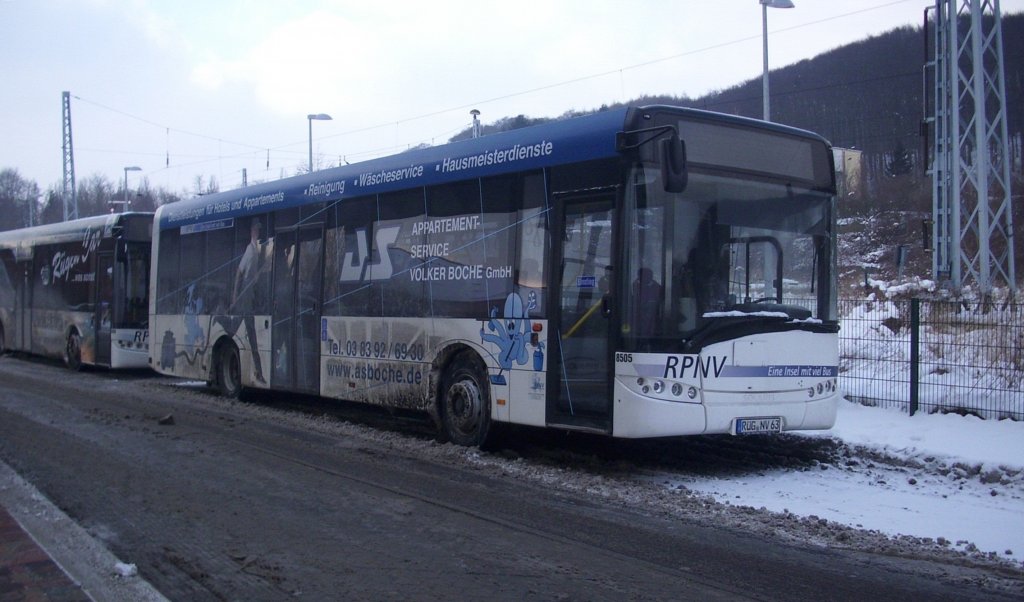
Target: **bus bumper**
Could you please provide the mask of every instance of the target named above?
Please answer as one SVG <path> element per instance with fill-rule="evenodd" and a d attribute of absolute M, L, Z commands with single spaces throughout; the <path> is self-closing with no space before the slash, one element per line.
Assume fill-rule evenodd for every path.
<path fill-rule="evenodd" d="M 840 393 L 812 400 L 790 392 L 791 399 L 785 399 L 782 394 L 775 394 L 775 399 L 765 400 L 753 399 L 747 394 L 705 392 L 697 398 L 699 402 L 670 401 L 641 394 L 616 379 L 614 395 L 615 400 L 612 435 L 616 437 L 635 438 L 708 434 L 734 434 L 736 420 L 746 418 L 779 417 L 782 431 L 827 429 L 834 426 Z"/>
<path fill-rule="evenodd" d="M 111 334 L 111 354 L 110 367 L 114 369 L 123 368 L 149 368 L 149 355 L 148 330 L 116 329 Z"/>

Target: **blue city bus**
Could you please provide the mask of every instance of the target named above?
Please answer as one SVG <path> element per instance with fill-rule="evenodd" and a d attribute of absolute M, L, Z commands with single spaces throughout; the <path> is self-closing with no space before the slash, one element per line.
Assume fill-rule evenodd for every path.
<path fill-rule="evenodd" d="M 155 214 L 150 309 L 151 365 L 160 373 L 204 380 L 230 397 L 246 388 L 291 391 L 427 412 L 443 437 L 461 445 L 481 445 L 498 422 L 576 430 L 631 438 L 710 433 L 751 434 L 832 427 L 837 409 L 838 324 L 836 313 L 835 177 L 830 145 L 818 135 L 776 124 L 678 107 L 650 106 L 619 109 L 424 149 L 164 205 Z"/>
<path fill-rule="evenodd" d="M 74 371 L 86 365 L 114 368 L 146 368 L 149 364 L 148 334 L 149 274 L 153 214 L 136 212 L 104 215 L 10 231 L 0 232 L 0 350 L 19 351 L 61 359 Z"/>

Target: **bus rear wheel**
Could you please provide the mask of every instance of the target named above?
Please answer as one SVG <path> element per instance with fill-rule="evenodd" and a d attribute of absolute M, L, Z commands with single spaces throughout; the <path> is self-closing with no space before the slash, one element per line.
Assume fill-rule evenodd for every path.
<path fill-rule="evenodd" d="M 64 361 L 67 367 L 73 371 L 78 371 L 82 369 L 81 350 L 81 340 L 80 336 L 76 331 L 72 331 L 69 335 L 66 344 L 64 356 Z"/>
<path fill-rule="evenodd" d="M 480 361 L 471 353 L 464 352 L 454 358 L 443 380 L 440 403 L 442 427 L 449 440 L 458 445 L 483 447 L 491 430 L 490 405 L 490 395 L 486 372 Z"/>
<path fill-rule="evenodd" d="M 217 389 L 222 396 L 234 399 L 239 398 L 242 390 L 240 362 L 238 350 L 234 344 L 228 343 L 220 347 L 217 354 L 216 371 L 215 381 Z"/>

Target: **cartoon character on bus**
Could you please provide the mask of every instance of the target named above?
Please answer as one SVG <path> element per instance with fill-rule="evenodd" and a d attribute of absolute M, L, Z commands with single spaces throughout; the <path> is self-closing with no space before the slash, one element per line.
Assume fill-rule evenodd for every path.
<path fill-rule="evenodd" d="M 529 303 L 525 303 L 517 292 L 509 294 L 505 300 L 503 314 L 499 316 L 497 307 L 492 308 L 490 320 L 480 329 L 481 341 L 485 343 L 492 343 L 498 347 L 496 359 L 501 371 L 510 370 L 514 364 L 526 365 L 530 358 L 527 349 L 532 327 L 528 312 L 536 307 L 536 292 L 530 292 Z"/>

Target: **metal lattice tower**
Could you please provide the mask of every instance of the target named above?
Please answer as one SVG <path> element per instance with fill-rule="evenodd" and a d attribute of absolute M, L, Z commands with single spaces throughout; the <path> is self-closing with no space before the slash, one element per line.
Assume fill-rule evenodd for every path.
<path fill-rule="evenodd" d="M 63 184 L 62 193 L 64 222 L 78 217 L 77 195 L 75 183 L 74 157 L 72 139 L 70 92 L 64 91 L 62 95 L 62 107 L 63 141 L 62 145 L 63 157 Z"/>
<path fill-rule="evenodd" d="M 925 118 L 935 127 L 931 170 L 933 189 L 933 216 L 932 233 L 935 244 L 932 263 L 934 278 L 940 282 L 948 282 L 958 291 L 971 279 L 986 297 L 999 282 L 1016 291 L 1010 181 L 1010 165 L 1001 20 L 998 0 L 936 0 L 934 19 L 933 60 L 925 66 L 934 70 L 934 114 Z"/>

